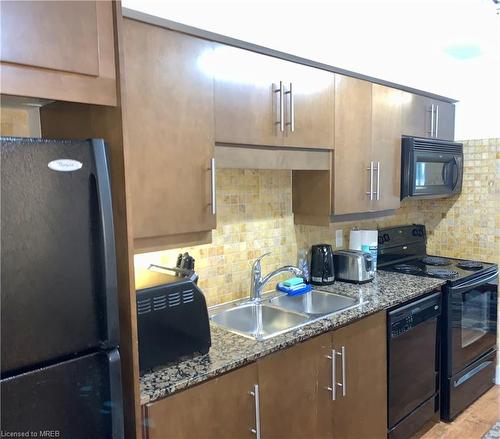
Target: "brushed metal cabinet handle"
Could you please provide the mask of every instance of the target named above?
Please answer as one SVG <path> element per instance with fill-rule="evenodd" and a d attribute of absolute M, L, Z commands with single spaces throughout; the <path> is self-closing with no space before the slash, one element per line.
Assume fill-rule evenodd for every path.
<path fill-rule="evenodd" d="M 430 129 L 430 137 L 433 137 L 434 135 L 434 119 L 435 115 L 434 104 L 432 104 L 431 107 L 431 112 Z"/>
<path fill-rule="evenodd" d="M 380 161 L 378 161 L 377 164 L 377 186 L 376 199 L 377 201 L 380 200 L 380 190 L 381 192 L 380 183 L 380 176 L 381 170 Z"/>
<path fill-rule="evenodd" d="M 290 131 L 292 134 L 295 130 L 295 118 L 294 101 L 293 88 L 293 84 L 294 83 L 290 82 L 288 91 L 284 93 L 287 94 L 289 98 L 289 120 L 290 121 L 285 124 L 290 127 Z"/>
<path fill-rule="evenodd" d="M 438 138 L 438 134 L 439 118 L 439 105 L 436 105 L 435 120 L 435 137 Z"/>
<path fill-rule="evenodd" d="M 331 387 L 327 387 L 326 389 L 332 393 L 332 401 L 336 401 L 336 350 L 332 348 L 331 355 L 332 356 L 329 355 L 325 357 L 331 360 Z"/>
<path fill-rule="evenodd" d="M 279 88 L 274 89 L 274 93 L 279 93 L 279 110 L 278 121 L 275 123 L 279 125 L 280 132 L 284 133 L 285 122 L 284 117 L 285 119 L 284 110 L 284 88 L 283 81 L 279 81 Z"/>
<path fill-rule="evenodd" d="M 346 353 L 345 348 L 343 345 L 341 348 L 341 352 L 336 353 L 341 357 L 342 369 L 342 383 L 337 383 L 338 386 L 342 388 L 342 396 L 345 397 L 346 395 Z"/>
<path fill-rule="evenodd" d="M 373 181 L 374 173 L 374 163 L 372 160 L 370 163 L 370 166 L 365 169 L 368 171 L 370 171 L 370 191 L 365 193 L 370 196 L 369 197 L 370 201 L 374 200 L 373 199 L 374 191 L 374 185 Z"/>
<path fill-rule="evenodd" d="M 214 157 L 212 157 L 211 160 L 211 168 L 210 166 L 211 174 L 211 197 L 212 215 L 216 215 L 217 211 L 216 206 L 216 162 Z"/>
<path fill-rule="evenodd" d="M 259 386 L 260 385 L 256 384 L 254 386 L 254 390 L 249 393 L 253 396 L 254 396 L 255 406 L 255 421 L 256 423 L 255 428 L 251 428 L 250 431 L 254 434 L 255 434 L 257 439 L 261 439 L 260 417 L 260 401 Z"/>

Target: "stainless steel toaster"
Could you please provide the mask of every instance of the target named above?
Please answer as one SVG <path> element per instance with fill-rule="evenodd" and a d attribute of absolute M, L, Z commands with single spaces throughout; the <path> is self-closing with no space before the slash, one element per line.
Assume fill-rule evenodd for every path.
<path fill-rule="evenodd" d="M 338 250 L 333 253 L 333 257 L 335 270 L 335 277 L 337 280 L 356 283 L 365 283 L 373 280 L 375 271 L 372 256 L 368 253 L 357 250 Z"/>

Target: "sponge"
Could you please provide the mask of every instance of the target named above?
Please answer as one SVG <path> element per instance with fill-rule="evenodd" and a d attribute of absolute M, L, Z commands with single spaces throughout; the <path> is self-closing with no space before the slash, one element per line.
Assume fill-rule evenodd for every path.
<path fill-rule="evenodd" d="M 293 277 L 295 278 L 291 278 L 282 282 L 283 285 L 287 287 L 291 287 L 304 283 L 304 279 L 300 277 Z"/>

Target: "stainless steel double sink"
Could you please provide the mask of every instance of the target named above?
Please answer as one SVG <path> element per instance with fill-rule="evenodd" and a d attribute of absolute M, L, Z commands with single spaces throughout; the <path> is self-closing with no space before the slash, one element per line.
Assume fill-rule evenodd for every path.
<path fill-rule="evenodd" d="M 264 340 L 303 326 L 325 317 L 353 308 L 362 304 L 362 300 L 334 293 L 316 290 L 312 290 L 311 292 L 297 296 L 290 296 L 280 293 L 274 293 L 263 298 L 258 302 L 247 300 L 242 300 L 212 307 L 209 311 L 211 322 L 231 332 L 256 340 Z"/>

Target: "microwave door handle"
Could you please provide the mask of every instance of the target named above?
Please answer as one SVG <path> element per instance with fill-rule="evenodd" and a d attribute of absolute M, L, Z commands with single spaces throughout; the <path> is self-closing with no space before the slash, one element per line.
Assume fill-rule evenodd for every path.
<path fill-rule="evenodd" d="M 448 169 L 450 165 L 451 162 L 444 162 L 442 168 L 442 180 L 445 186 L 447 185 Z"/>
<path fill-rule="evenodd" d="M 457 157 L 453 157 L 453 166 L 456 172 L 452 172 L 454 173 L 452 175 L 457 178 L 454 178 L 453 181 L 452 190 L 454 191 L 457 187 L 458 183 L 461 181 L 463 172 L 462 164 L 462 160 L 460 158 L 460 165 L 458 162 Z"/>

